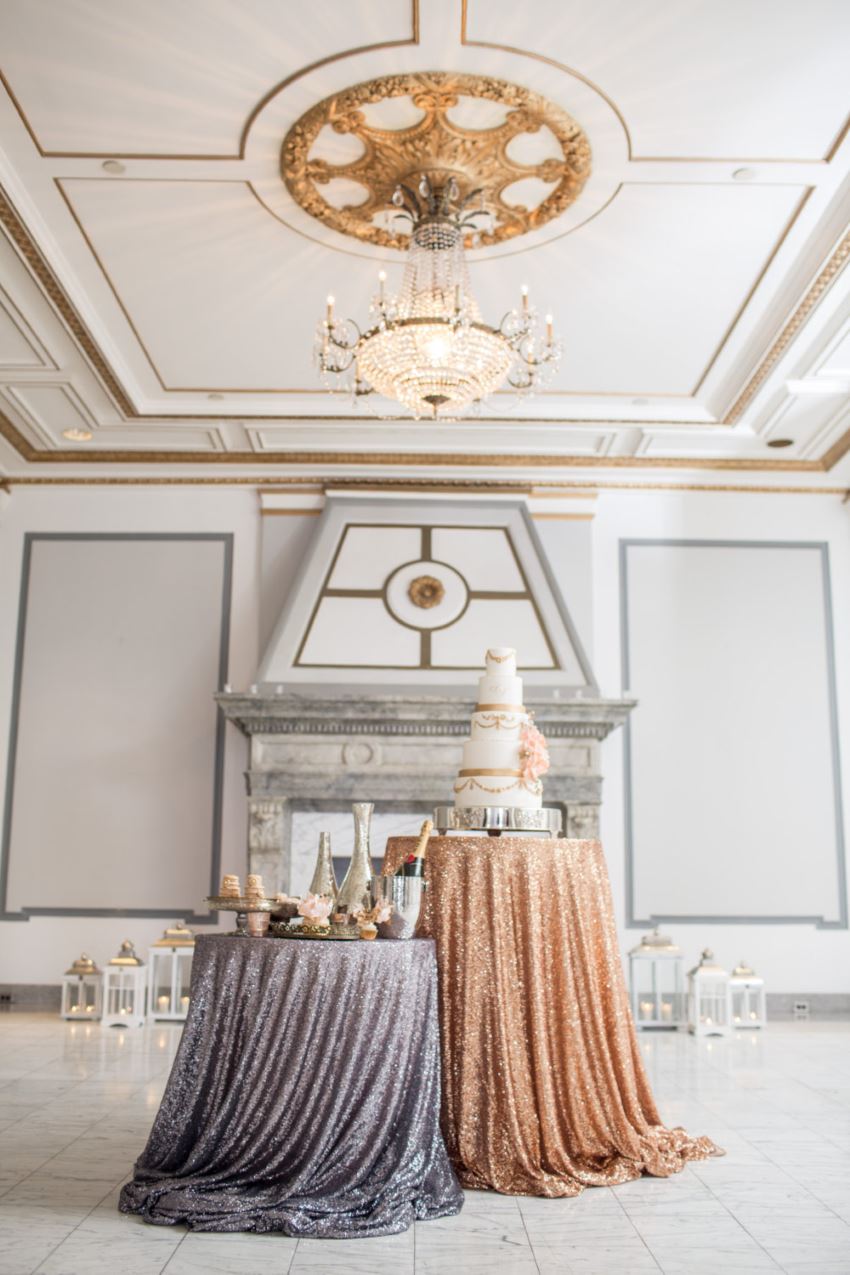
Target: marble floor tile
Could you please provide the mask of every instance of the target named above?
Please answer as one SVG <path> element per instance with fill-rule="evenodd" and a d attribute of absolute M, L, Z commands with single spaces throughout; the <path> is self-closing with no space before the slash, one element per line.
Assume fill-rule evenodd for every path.
<path fill-rule="evenodd" d="M 174 1252 L 163 1269 L 163 1275 L 261 1275 L 286 1275 L 290 1272 L 298 1243 L 296 1239 L 276 1235 L 271 1236 L 221 1235 L 189 1233 Z"/>
<path fill-rule="evenodd" d="M 297 1241 L 286 1237 L 189 1233 L 184 1228 L 154 1227 L 116 1210 L 120 1188 L 147 1139 L 180 1037 L 180 1026 L 109 1035 L 92 1025 L 65 1024 L 47 1015 L 14 1015 L 4 1020 L 0 1043 L 0 1275 L 219 1275 L 325 1275 L 616 1275 L 745 1275 L 784 1270 L 789 1275 L 850 1275 L 850 1024 L 772 1024 L 763 1032 L 708 1043 L 672 1033 L 639 1042 L 664 1121 L 710 1137 L 727 1151 L 725 1158 L 693 1163 L 669 1179 L 642 1178 L 617 1188 L 589 1188 L 576 1197 L 554 1200 L 468 1191 L 460 1216 L 417 1225 L 404 1235 L 359 1241 Z"/>

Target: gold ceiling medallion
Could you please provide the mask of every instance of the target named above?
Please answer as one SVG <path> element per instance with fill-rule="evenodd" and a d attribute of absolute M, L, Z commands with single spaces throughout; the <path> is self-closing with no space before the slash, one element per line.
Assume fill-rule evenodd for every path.
<path fill-rule="evenodd" d="M 414 606 L 425 609 L 430 609 L 440 603 L 445 595 L 444 585 L 435 576 L 423 575 L 413 580 L 408 589 L 408 596 Z"/>
<path fill-rule="evenodd" d="M 406 248 L 409 241 L 408 229 L 394 220 L 393 193 L 399 185 L 414 186 L 424 174 L 435 188 L 456 181 L 461 200 L 474 191 L 482 190 L 482 205 L 491 216 L 492 224 L 468 235 L 466 246 L 495 244 L 522 235 L 561 215 L 577 198 L 591 172 L 591 149 L 583 130 L 567 112 L 528 89 L 495 78 L 455 73 L 432 72 L 386 76 L 353 86 L 320 102 L 299 118 L 286 135 L 281 154 L 281 174 L 291 195 L 306 212 L 339 232 L 385 247 Z M 325 128 L 361 143 L 362 154 L 344 163 L 328 158 L 329 147 L 320 135 Z M 492 119 L 493 111 L 472 105 L 476 100 L 505 108 L 499 122 L 473 129 L 457 119 L 479 111 L 481 120 Z M 399 127 L 379 127 L 368 108 L 396 100 Z M 341 194 L 352 201 L 336 207 L 320 190 L 339 178 L 345 183 Z M 533 187 L 519 187 L 512 199 L 511 186 L 536 178 Z M 394 114 L 382 105 L 380 115 L 389 124 Z M 421 116 L 415 123 L 406 123 L 415 111 Z"/>

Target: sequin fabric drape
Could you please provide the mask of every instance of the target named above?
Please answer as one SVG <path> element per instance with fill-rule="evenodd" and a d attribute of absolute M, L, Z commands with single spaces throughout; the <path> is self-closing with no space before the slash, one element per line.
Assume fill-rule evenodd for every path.
<path fill-rule="evenodd" d="M 686 1161 L 719 1153 L 711 1142 L 662 1125 L 639 1054 L 624 981 L 605 861 L 599 842 L 546 838 L 434 836 L 428 846 L 426 903 L 420 928 L 437 940 L 443 1068 L 442 1129 L 462 1185 L 521 1195 L 574 1196 L 587 1186 L 620 1184 L 646 1173 L 663 1177 L 680 1171 Z M 392 838 L 388 843 L 383 871 L 392 871 L 415 844 L 414 838 Z"/>
<path fill-rule="evenodd" d="M 429 941 L 349 943 L 203 936 L 196 941 L 190 1012 L 168 1085 L 146 1147 L 120 1197 L 120 1208 L 158 1224 L 184 1223 L 203 1231 L 280 1231 L 289 1235 L 341 1238 L 390 1234 L 406 1230 L 412 1222 L 457 1213 L 463 1196 L 449 1163 L 439 1129 L 440 1074 L 434 945 Z"/>

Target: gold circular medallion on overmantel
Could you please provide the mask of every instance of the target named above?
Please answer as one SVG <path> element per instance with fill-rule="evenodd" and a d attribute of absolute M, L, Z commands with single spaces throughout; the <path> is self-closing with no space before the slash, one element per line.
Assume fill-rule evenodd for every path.
<path fill-rule="evenodd" d="M 391 196 L 399 184 L 415 187 L 425 174 L 434 188 L 455 180 L 462 199 L 480 189 L 483 195 L 474 202 L 491 214 L 492 225 L 469 233 L 467 246 L 485 246 L 516 238 L 559 216 L 577 199 L 591 172 L 591 148 L 582 127 L 565 111 L 532 90 L 492 77 L 455 73 L 423 72 L 380 77 L 345 89 L 312 106 L 289 128 L 281 152 L 281 173 L 290 195 L 306 212 L 341 233 L 382 246 L 405 249 L 410 239 L 406 223 L 397 219 Z"/>

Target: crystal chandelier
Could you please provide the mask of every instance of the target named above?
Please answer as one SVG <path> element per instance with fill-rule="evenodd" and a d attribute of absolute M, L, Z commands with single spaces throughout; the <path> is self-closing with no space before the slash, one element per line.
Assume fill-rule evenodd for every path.
<path fill-rule="evenodd" d="M 397 186 L 392 201 L 400 217 L 410 221 L 411 231 L 401 291 L 396 297 L 386 294 L 386 273 L 380 270 L 378 291 L 371 302 L 369 327 L 364 331 L 352 320 L 336 318 L 333 297 L 328 297 L 325 318 L 318 323 L 315 349 L 318 366 L 329 388 L 351 391 L 356 399 L 373 394 L 398 402 L 416 417 L 455 417 L 505 384 L 523 395 L 543 384 L 559 361 L 560 347 L 554 339 L 552 315 L 547 315 L 543 329 L 523 286 L 520 307 L 507 312 L 497 328 L 484 323 L 472 292 L 464 252 L 464 236 L 476 230 L 479 218 L 490 216 L 482 207 L 469 208 L 482 191 L 474 191 L 461 201 L 454 178 L 441 187 L 422 176 L 416 193 L 406 185 Z"/>

